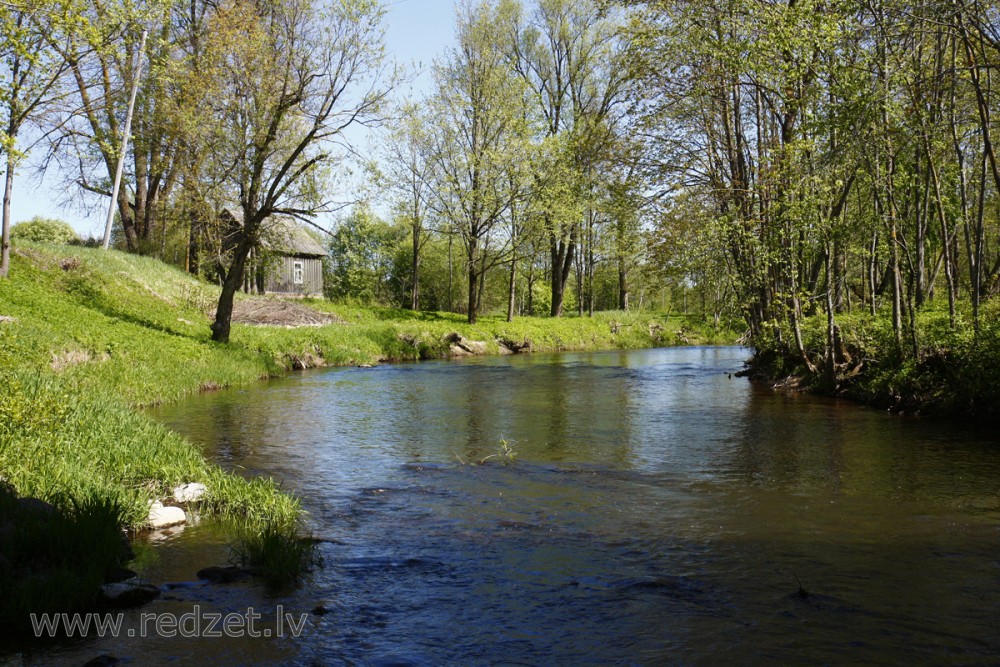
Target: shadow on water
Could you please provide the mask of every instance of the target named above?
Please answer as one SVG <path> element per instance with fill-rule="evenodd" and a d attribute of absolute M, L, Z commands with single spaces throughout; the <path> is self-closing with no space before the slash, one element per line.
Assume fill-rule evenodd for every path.
<path fill-rule="evenodd" d="M 311 617 L 299 639 L 96 641 L 76 651 L 174 658 L 180 654 L 215 663 L 426 664 L 899 663 L 991 663 L 1000 658 L 1000 556 L 997 442 L 989 431 L 900 418 L 837 401 L 777 393 L 731 377 L 746 355 L 739 348 L 676 348 L 659 350 L 496 358 L 301 373 L 260 387 L 208 395 L 155 411 L 159 419 L 198 442 L 224 466 L 276 476 L 304 499 L 325 563 L 301 588 L 276 597 L 250 585 L 226 589 L 181 586 L 168 604 L 233 609 L 256 605 L 306 611 L 321 604 L 328 613 Z M 187 531 L 162 549 L 147 575 L 165 581 L 188 581 L 195 570 L 223 557 L 209 526 Z M 466 465 L 495 453 L 502 438 L 518 453 L 515 465 Z"/>

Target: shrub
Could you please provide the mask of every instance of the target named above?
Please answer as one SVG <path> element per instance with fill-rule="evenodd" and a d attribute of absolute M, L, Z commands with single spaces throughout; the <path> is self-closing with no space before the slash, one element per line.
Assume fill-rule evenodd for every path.
<path fill-rule="evenodd" d="M 41 243 L 64 244 L 80 240 L 74 229 L 66 221 L 35 216 L 29 220 L 17 223 L 11 227 L 11 235 L 12 239 L 24 240 Z"/>

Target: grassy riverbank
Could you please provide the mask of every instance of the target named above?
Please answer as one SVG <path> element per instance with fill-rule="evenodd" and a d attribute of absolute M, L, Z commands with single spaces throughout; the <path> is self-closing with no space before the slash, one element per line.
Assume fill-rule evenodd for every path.
<path fill-rule="evenodd" d="M 209 317 L 218 295 L 217 288 L 152 259 L 110 251 L 24 244 L 15 248 L 10 280 L 0 283 L 0 475 L 15 495 L 49 500 L 68 518 L 93 523 L 78 508 L 99 507 L 103 518 L 127 528 L 140 528 L 146 520 L 148 501 L 169 496 L 174 485 L 202 481 L 209 489 L 198 510 L 218 514 L 265 533 L 277 525 L 293 525 L 300 512 L 298 503 L 270 479 L 247 479 L 208 463 L 198 448 L 136 410 L 143 406 L 176 400 L 185 395 L 253 382 L 298 368 L 446 357 L 452 353 L 449 334 L 458 334 L 468 341 L 482 341 L 482 353 L 500 353 L 502 345 L 528 345 L 532 351 L 581 350 L 732 341 L 729 335 L 701 328 L 692 321 L 628 313 L 601 313 L 592 318 L 520 318 L 511 323 L 488 315 L 471 327 L 460 315 L 339 306 L 319 300 L 304 303 L 337 319 L 323 326 L 281 327 L 234 324 L 231 344 L 221 346 L 209 340 Z M 30 579 L 32 564 L 23 561 L 35 546 L 13 553 L 0 552 L 0 594 L 28 605 L 58 598 L 18 588 L 14 582 Z"/>
<path fill-rule="evenodd" d="M 758 341 L 756 353 L 750 364 L 750 376 L 757 380 L 851 399 L 876 407 L 904 413 L 982 419 L 995 418 L 1000 412 L 1000 304 L 994 300 L 983 305 L 978 334 L 975 330 L 971 313 L 959 309 L 954 327 L 950 323 L 946 303 L 925 309 L 916 315 L 913 329 L 907 328 L 901 342 L 897 343 L 892 329 L 890 312 L 837 315 L 837 324 L 843 344 L 838 353 L 835 378 L 832 383 L 824 364 L 827 336 L 825 315 L 806 318 L 803 327 L 804 345 L 817 371 L 812 373 L 800 359 L 774 338 Z M 790 333 L 784 332 L 784 340 L 791 340 Z"/>

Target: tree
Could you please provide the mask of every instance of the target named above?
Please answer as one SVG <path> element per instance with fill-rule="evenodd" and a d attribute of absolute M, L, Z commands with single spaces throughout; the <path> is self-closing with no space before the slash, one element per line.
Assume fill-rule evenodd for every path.
<path fill-rule="evenodd" d="M 329 243 L 330 258 L 325 291 L 330 298 L 358 300 L 363 303 L 378 303 L 389 306 L 392 302 L 393 256 L 402 239 L 399 227 L 394 227 L 381 220 L 365 205 L 355 207 L 336 229 Z"/>
<path fill-rule="evenodd" d="M 613 139 L 620 115 L 625 111 L 627 84 L 632 70 L 624 63 L 625 48 L 620 38 L 620 20 L 615 12 L 605 12 L 594 0 L 539 0 L 534 12 L 526 16 L 517 2 L 506 3 L 510 29 L 506 46 L 510 63 L 531 91 L 534 104 L 543 121 L 543 134 L 550 139 L 563 136 L 563 141 L 550 143 L 565 162 L 554 174 L 570 179 L 570 186 L 580 194 L 588 188 L 588 183 L 599 176 L 601 167 L 598 157 Z M 551 314 L 558 317 L 562 312 L 565 289 L 579 244 L 584 211 L 575 217 L 562 217 L 555 211 L 543 211 L 549 244 L 551 267 Z M 559 183 L 542 187 L 563 187 Z"/>
<path fill-rule="evenodd" d="M 148 59 L 148 74 L 142 77 L 137 96 L 129 169 L 114 203 L 127 247 L 132 252 L 146 251 L 151 231 L 158 225 L 158 218 L 176 180 L 176 161 L 180 154 L 175 135 L 170 132 L 175 102 L 187 96 L 171 86 L 178 63 L 172 20 L 173 0 L 146 0 L 136 3 L 119 1 L 107 3 L 94 0 L 82 0 L 77 13 L 94 28 L 75 35 L 64 43 L 52 43 L 68 65 L 80 106 L 64 127 L 57 152 L 67 174 L 74 174 L 75 183 L 83 190 L 109 198 L 122 147 L 123 123 L 131 89 Z M 143 53 L 138 53 L 144 26 L 152 29 Z"/>
<path fill-rule="evenodd" d="M 213 341 L 229 341 L 234 295 L 241 286 L 247 259 L 270 215 L 282 214 L 304 219 L 331 206 L 321 198 L 323 170 L 334 162 L 332 141 L 352 124 L 373 121 L 386 95 L 381 22 L 384 10 L 373 0 L 339 0 L 328 5 L 308 0 L 287 0 L 263 5 L 242 0 L 220 8 L 213 18 L 213 31 L 244 36 L 231 52 L 222 69 L 223 91 L 214 109 L 221 122 L 211 148 L 213 167 L 237 200 L 242 213 L 242 225 L 223 287 L 212 328 Z"/>
<path fill-rule="evenodd" d="M 407 103 L 402 106 L 400 117 L 391 132 L 387 146 L 389 172 L 387 176 L 398 211 L 409 223 L 411 238 L 410 309 L 416 311 L 420 309 L 420 265 L 421 251 L 429 237 L 425 229 L 425 221 L 429 205 L 432 167 L 429 155 L 431 138 L 430 119 L 422 115 L 415 104 Z"/>
<path fill-rule="evenodd" d="M 655 258 L 662 267 L 683 267 L 700 282 L 720 275 L 727 283 L 718 293 L 741 310 L 752 340 L 784 353 L 792 364 L 819 371 L 832 387 L 846 364 L 836 318 L 860 304 L 871 318 L 885 310 L 888 354 L 920 359 L 927 352 L 919 342 L 920 313 L 935 309 L 936 294 L 947 296 L 947 335 L 961 336 L 963 282 L 972 302 L 973 337 L 977 336 L 980 304 L 1000 276 L 1000 255 L 996 251 L 995 205 L 1000 192 L 1000 171 L 993 148 L 992 116 L 997 102 L 991 79 L 1000 59 L 995 3 L 927 3 L 902 0 L 827 2 L 820 0 L 725 0 L 721 2 L 631 1 L 630 60 L 636 69 L 636 113 L 646 145 L 645 171 L 658 182 L 660 209 Z M 826 314 L 823 340 L 809 344 L 801 324 L 809 314 Z M 695 234 L 695 243 L 675 242 L 684 234 Z"/>
<path fill-rule="evenodd" d="M 436 123 L 432 156 L 435 182 L 434 207 L 461 235 L 466 257 L 468 288 L 467 316 L 470 323 L 476 322 L 487 271 L 501 260 L 504 248 L 491 248 L 492 243 L 506 244 L 496 234 L 519 191 L 511 190 L 508 167 L 523 156 L 528 135 L 527 117 L 520 80 L 506 66 L 504 53 L 497 39 L 499 28 L 507 19 L 501 11 L 482 1 L 460 6 L 458 18 L 458 46 L 451 51 L 446 60 L 435 67 L 437 90 L 431 103 Z"/>
<path fill-rule="evenodd" d="M 51 45 L 53 40 L 63 39 L 81 28 L 74 23 L 72 3 L 55 2 L 43 3 L 30 0 L 19 0 L 0 5 L 0 72 L 3 78 L 0 89 L 3 117 L 0 129 L 0 147 L 6 155 L 6 173 L 3 198 L 2 219 L 2 233 L 0 237 L 0 279 L 8 276 L 11 229 L 10 224 L 10 212 L 16 168 L 27 152 L 19 146 L 19 139 L 25 125 L 34 124 L 43 135 L 52 128 L 46 126 L 45 117 L 64 93 L 61 85 L 63 76 L 67 70 L 67 62 Z"/>

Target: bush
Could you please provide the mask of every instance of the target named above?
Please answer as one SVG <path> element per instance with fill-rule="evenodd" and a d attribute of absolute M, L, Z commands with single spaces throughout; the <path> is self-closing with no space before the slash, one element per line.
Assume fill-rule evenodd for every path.
<path fill-rule="evenodd" d="M 17 223 L 11 227 L 11 238 L 41 243 L 64 244 L 80 241 L 76 231 L 63 220 L 44 218 L 38 215 L 29 220 Z"/>

